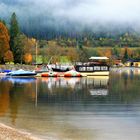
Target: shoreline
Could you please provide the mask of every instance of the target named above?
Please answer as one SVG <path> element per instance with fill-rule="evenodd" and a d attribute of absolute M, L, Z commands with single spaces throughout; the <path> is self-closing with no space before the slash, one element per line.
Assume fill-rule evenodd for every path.
<path fill-rule="evenodd" d="M 37 137 L 30 133 L 20 130 L 19 130 L 15 128 L 13 128 L 2 123 L 0 123 L 0 140 L 44 140 L 44 139 Z M 45 140 L 55 140 L 53 138 L 49 137 L 46 139 L 45 137 Z"/>
<path fill-rule="evenodd" d="M 0 69 L 4 69 L 2 70 L 6 69 L 11 70 L 19 70 L 20 69 L 29 70 L 33 71 L 34 70 L 36 66 L 35 65 L 31 65 L 19 64 L 7 64 L 3 65 L 0 65 Z"/>

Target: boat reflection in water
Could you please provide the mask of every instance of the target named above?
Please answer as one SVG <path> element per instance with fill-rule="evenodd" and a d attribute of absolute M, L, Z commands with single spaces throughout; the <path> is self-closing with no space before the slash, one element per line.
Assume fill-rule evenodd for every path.
<path fill-rule="evenodd" d="M 68 93 L 70 94 L 74 92 L 75 94 L 79 94 L 78 96 L 85 94 L 85 95 L 90 96 L 107 96 L 109 92 L 108 93 L 109 76 L 89 76 L 91 77 L 87 77 L 77 78 L 78 77 L 72 78 L 66 78 L 62 77 L 54 78 L 38 78 L 38 83 L 43 82 L 45 84 L 47 95 L 50 97 L 49 95 L 55 94 L 57 97 L 59 93 L 60 95 L 61 89 L 65 89 L 67 91 L 61 93 L 61 95 L 64 94 Z M 57 88 L 57 92 L 56 90 Z"/>
<path fill-rule="evenodd" d="M 140 83 L 140 75 L 127 74 L 123 72 L 119 73 L 120 72 L 111 71 L 109 77 L 93 77 L 71 78 L 66 78 L 62 77 L 56 78 L 37 78 L 31 82 L 26 80 L 27 83 L 23 82 L 17 82 L 17 80 L 12 81 L 12 80 L 0 79 L 0 122 L 4 123 L 13 127 L 15 127 L 21 130 L 24 130 L 38 136 L 43 139 L 74 140 L 115 140 L 113 139 L 122 140 L 140 140 L 140 91 L 139 87 Z"/>
<path fill-rule="evenodd" d="M 0 80 L 3 81 L 8 81 L 12 83 L 13 84 L 26 84 L 35 82 L 36 78 L 34 77 L 4 77 Z"/>
<path fill-rule="evenodd" d="M 105 102 L 105 98 L 108 98 L 108 82 L 109 78 L 107 77 L 103 78 L 103 77 L 98 78 L 94 77 L 88 78 L 89 77 L 77 78 L 66 78 L 62 77 L 56 78 L 38 78 L 34 79 L 9 77 L 9 78 L 0 80 L 0 122 L 4 123 L 22 130 L 25 130 L 44 138 L 47 139 L 47 136 L 55 136 L 62 140 L 68 139 L 81 140 L 85 140 L 88 136 L 90 140 L 93 140 L 94 134 L 91 127 L 89 127 L 92 121 L 92 125 L 94 128 L 94 119 L 103 109 L 100 103 Z M 107 96 L 102 96 L 94 95 L 93 92 L 100 90 L 107 90 Z"/>

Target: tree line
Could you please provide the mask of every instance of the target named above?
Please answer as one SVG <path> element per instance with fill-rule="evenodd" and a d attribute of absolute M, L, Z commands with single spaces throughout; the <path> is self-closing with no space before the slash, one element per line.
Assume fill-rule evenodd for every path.
<path fill-rule="evenodd" d="M 24 64 L 22 63 L 30 64 L 35 61 L 35 56 L 37 52 L 38 57 L 37 60 L 41 59 L 41 63 L 46 63 L 51 59 L 49 58 L 53 57 L 52 62 L 53 63 L 64 61 L 64 62 L 87 61 L 90 56 L 106 56 L 112 59 L 120 59 L 124 61 L 128 59 L 138 59 L 140 56 L 140 36 L 134 32 L 128 33 L 127 31 L 125 34 L 113 36 L 108 36 L 103 34 L 97 35 L 95 35 L 90 32 L 78 34 L 74 36 L 75 35 L 68 36 L 67 34 L 63 36 L 60 34 L 50 39 L 49 38 L 45 39 L 40 39 L 38 40 L 34 38 L 29 37 L 21 31 L 17 18 L 15 13 L 13 13 L 10 18 L 10 22 L 8 25 L 4 20 L 0 20 L 0 63 L 4 64 L 5 63 L 11 63 L 9 62 L 19 63 Z M 46 32 L 47 35 L 50 32 Z"/>
<path fill-rule="evenodd" d="M 0 20 L 0 63 L 2 64 L 11 62 L 18 63 L 30 63 L 32 61 L 32 57 L 31 52 L 33 48 L 35 45 L 35 39 L 31 38 L 29 38 L 23 33 L 20 30 L 19 24 L 15 13 L 14 12 L 11 16 L 10 22 L 9 26 L 4 20 Z"/>

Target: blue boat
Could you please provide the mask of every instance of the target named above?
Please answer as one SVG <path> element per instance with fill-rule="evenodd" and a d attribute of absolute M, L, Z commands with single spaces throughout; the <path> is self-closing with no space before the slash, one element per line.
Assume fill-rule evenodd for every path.
<path fill-rule="evenodd" d="M 4 69 L 5 70 L 1 69 L 0 68 L 0 73 L 8 73 L 12 71 L 7 69 L 6 70 Z"/>

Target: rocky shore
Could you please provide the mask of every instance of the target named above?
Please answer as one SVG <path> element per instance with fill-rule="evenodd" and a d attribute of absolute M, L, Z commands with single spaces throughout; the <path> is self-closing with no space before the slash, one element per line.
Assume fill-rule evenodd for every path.
<path fill-rule="evenodd" d="M 17 70 L 21 69 L 26 70 L 34 70 L 35 69 L 35 65 L 26 65 L 22 64 L 24 65 L 18 64 L 14 65 L 14 64 L 9 65 L 11 64 L 7 64 L 5 65 L 0 65 L 0 69 L 4 69 L 13 70 Z"/>

